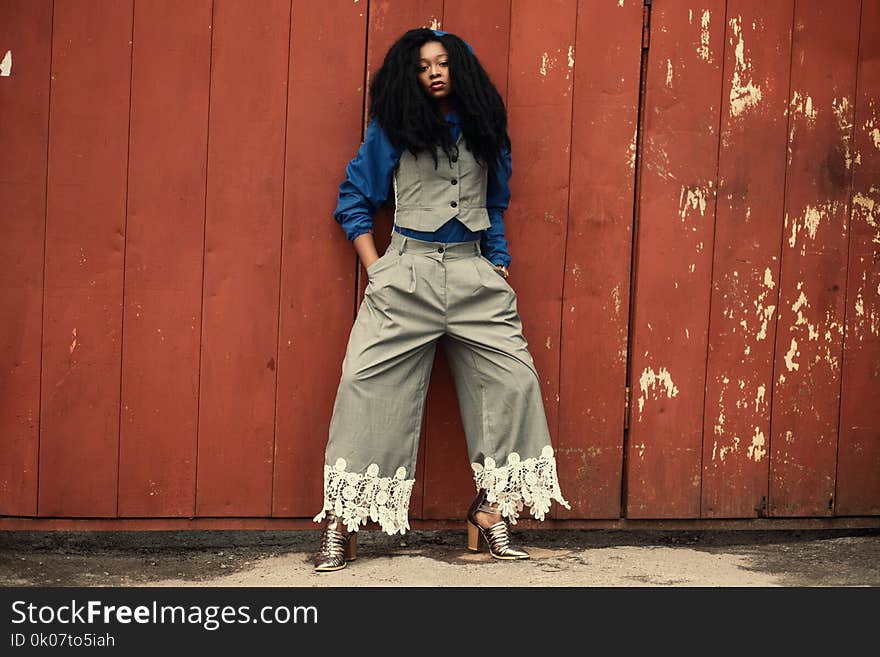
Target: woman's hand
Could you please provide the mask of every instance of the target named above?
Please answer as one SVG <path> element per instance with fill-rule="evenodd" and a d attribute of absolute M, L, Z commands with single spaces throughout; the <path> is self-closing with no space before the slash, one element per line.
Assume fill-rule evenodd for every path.
<path fill-rule="evenodd" d="M 506 281 L 509 277 L 509 272 L 507 267 L 502 265 L 495 265 L 495 267 L 501 274 L 502 276 Z"/>

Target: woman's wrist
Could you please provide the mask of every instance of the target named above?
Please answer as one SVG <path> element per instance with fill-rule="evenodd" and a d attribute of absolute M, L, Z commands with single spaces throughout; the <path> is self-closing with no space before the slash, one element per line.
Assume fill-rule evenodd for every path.
<path fill-rule="evenodd" d="M 372 232 L 368 232 L 360 235 L 353 240 L 353 245 L 364 268 L 367 268 L 379 258 L 373 237 Z"/>
<path fill-rule="evenodd" d="M 508 266 L 500 265 L 495 265 L 496 268 L 505 280 L 509 278 L 509 271 L 507 267 Z"/>

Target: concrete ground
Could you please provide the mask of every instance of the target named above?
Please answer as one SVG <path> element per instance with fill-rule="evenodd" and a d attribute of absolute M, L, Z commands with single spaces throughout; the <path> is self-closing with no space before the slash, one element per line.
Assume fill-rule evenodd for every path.
<path fill-rule="evenodd" d="M 55 532 L 0 531 L 0 586 L 221 586 L 342 587 L 385 586 L 464 587 L 489 586 L 574 587 L 880 587 L 880 529 L 816 530 L 649 531 L 591 530 L 513 530 L 514 543 L 529 549 L 533 559 L 516 562 L 496 562 L 486 553 L 468 553 L 465 530 L 412 531 L 392 538 L 379 531 L 364 530 L 360 533 L 358 559 L 339 572 L 317 574 L 310 563 L 319 541 L 319 531 L 249 531 Z"/>

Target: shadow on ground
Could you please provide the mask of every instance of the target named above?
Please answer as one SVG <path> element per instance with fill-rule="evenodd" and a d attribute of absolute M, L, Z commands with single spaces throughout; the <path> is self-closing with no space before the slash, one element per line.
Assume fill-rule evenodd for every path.
<path fill-rule="evenodd" d="M 154 582 L 173 581 L 207 586 L 234 573 L 244 574 L 278 557 L 288 557 L 297 569 L 306 572 L 321 535 L 316 531 L 241 531 L 55 532 L 0 531 L 0 586 L 147 586 Z M 611 559 L 647 563 L 638 555 L 679 554 L 684 560 L 698 552 L 735 558 L 740 569 L 768 576 L 766 581 L 785 586 L 880 586 L 880 529 L 840 530 L 625 531 L 613 530 L 532 530 L 513 533 L 516 539 L 533 551 L 533 559 L 516 567 L 538 569 L 544 574 L 562 570 L 579 574 L 580 580 L 571 580 L 566 586 L 593 585 L 588 575 L 589 567 L 598 565 L 597 555 L 612 554 Z M 465 550 L 465 532 L 452 530 L 417 531 L 393 537 L 378 531 L 361 531 L 358 550 L 368 559 L 385 558 L 385 569 L 408 563 L 414 555 L 455 567 L 473 567 L 477 558 L 492 561 L 487 555 L 472 555 Z M 704 582 L 698 578 L 658 578 L 652 572 L 630 567 L 619 576 L 633 584 L 717 586 L 708 573 Z M 599 585 L 616 585 L 614 579 L 605 579 Z"/>

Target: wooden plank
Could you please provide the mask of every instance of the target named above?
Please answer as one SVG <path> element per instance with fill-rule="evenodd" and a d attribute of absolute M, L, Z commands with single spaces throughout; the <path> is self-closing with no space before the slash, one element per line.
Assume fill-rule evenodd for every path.
<path fill-rule="evenodd" d="M 52 68 L 48 160 L 43 353 L 40 431 L 39 514 L 43 516 L 115 516 L 117 512 L 117 487 L 121 340 L 132 18 L 132 2 L 80 0 L 54 3 Z"/>
<path fill-rule="evenodd" d="M 716 182 L 717 153 L 725 15 L 725 3 L 719 0 L 699 4 L 678 0 L 653 5 L 644 113 L 644 154 L 642 163 L 635 273 L 631 375 L 632 399 L 629 441 L 626 451 L 626 514 L 633 518 L 696 517 L 700 511 L 702 426 Z"/>
<path fill-rule="evenodd" d="M 214 9 L 207 181 L 202 346 L 196 506 L 197 515 L 230 516 L 262 516 L 271 514 L 279 297 L 281 228 L 291 3 L 282 0 L 253 3 L 242 0 L 215 0 Z"/>
<path fill-rule="evenodd" d="M 635 0 L 621 4 L 614 0 L 599 3 L 580 0 L 575 51 L 569 215 L 566 235 L 560 376 L 560 420 L 557 447 L 560 480 L 572 510 L 560 509 L 557 517 L 615 518 L 620 515 L 625 400 L 636 145 L 639 104 L 643 3 Z"/>
<path fill-rule="evenodd" d="M 559 433 L 559 369 L 564 253 L 568 211 L 574 55 L 577 21 L 577 4 L 575 0 L 557 0 L 540 4 L 515 0 L 512 4 L 508 86 L 508 110 L 513 159 L 512 202 L 505 216 L 506 232 L 512 255 L 510 284 L 516 289 L 524 333 L 540 377 L 546 415 L 551 436 L 555 443 Z M 551 509 L 550 516 L 554 518 L 559 505 Z M 566 482 L 559 483 L 565 495 Z"/>
<path fill-rule="evenodd" d="M 506 100 L 508 84 L 508 59 L 510 28 L 510 0 L 445 0 L 443 7 L 443 19 L 442 28 L 459 36 L 472 46 L 474 52 L 502 97 Z"/>
<path fill-rule="evenodd" d="M 838 451 L 835 515 L 880 514 L 880 415 L 877 408 L 877 391 L 880 386 L 880 0 L 864 0 L 862 6 L 855 113 L 854 162 L 846 304 L 846 324 L 841 382 L 841 410 Z"/>
<path fill-rule="evenodd" d="M 368 106 L 368 92 L 371 75 L 379 70 L 389 47 L 408 30 L 417 27 L 425 27 L 442 30 L 443 0 L 374 0 L 370 3 L 368 24 L 366 90 L 364 98 L 365 110 Z M 425 491 L 425 448 L 428 416 L 425 412 L 421 428 L 414 486 L 410 502 L 410 518 L 421 518 Z M 380 256 L 388 246 L 393 223 L 393 194 L 389 194 L 389 202 L 374 215 L 374 235 L 376 247 Z M 362 301 L 368 278 L 364 268 L 358 265 L 358 304 Z M 364 127 L 367 122 L 367 111 L 364 115 Z M 354 156 L 356 149 L 352 148 L 350 157 Z"/>
<path fill-rule="evenodd" d="M 35 515 L 37 511 L 37 483 L 43 280 L 46 185 L 52 9 L 49 1 L 3 0 L 0 4 L 0 102 L 4 119 L 0 121 L 0 233 L 4 237 L 0 244 L 0 360 L 6 365 L 0 372 L 0 470 L 0 514 Z"/>
<path fill-rule="evenodd" d="M 773 392 L 769 512 L 775 516 L 812 516 L 833 514 L 840 392 L 840 372 L 846 282 L 848 203 L 851 189 L 852 131 L 859 20 L 859 1 L 852 0 L 836 3 L 798 3 L 795 8 L 789 116 L 788 165 L 785 194 L 785 220 L 782 238 L 781 272 Z"/>
<path fill-rule="evenodd" d="M 211 32 L 211 0 L 158 0 L 135 5 L 126 255 L 125 296 L 120 443 L 119 513 L 123 516 L 193 516 L 195 509 L 195 486 L 204 217 Z"/>
<path fill-rule="evenodd" d="M 759 0 L 729 0 L 727 10 L 718 188 L 705 407 L 703 424 L 702 513 L 703 517 L 747 517 L 765 514 L 768 490 L 770 415 L 779 273 L 780 237 L 782 230 L 786 155 L 788 98 L 793 0 L 768 4 Z"/>
<path fill-rule="evenodd" d="M 462 518 L 474 495 L 474 483 L 458 401 L 443 345 L 442 339 L 437 348 L 426 404 L 426 425 L 422 452 L 424 456 L 424 489 L 423 518 Z M 504 99 L 507 87 L 508 43 L 510 24 L 510 3 L 506 0 L 476 3 L 468 0 L 445 0 L 442 27 L 468 41 Z"/>
<path fill-rule="evenodd" d="M 332 216 L 344 168 L 362 134 L 366 5 L 337 0 L 320 4 L 299 0 L 293 4 L 288 102 L 280 333 L 273 508 L 274 516 L 315 516 L 323 504 L 323 461 L 332 410 L 352 320 L 352 300 L 355 294 L 356 274 L 352 248 Z M 327 76 L 326 61 L 332 56 L 335 74 Z M 325 19 L 328 12 L 333 16 L 332 24 Z"/>

